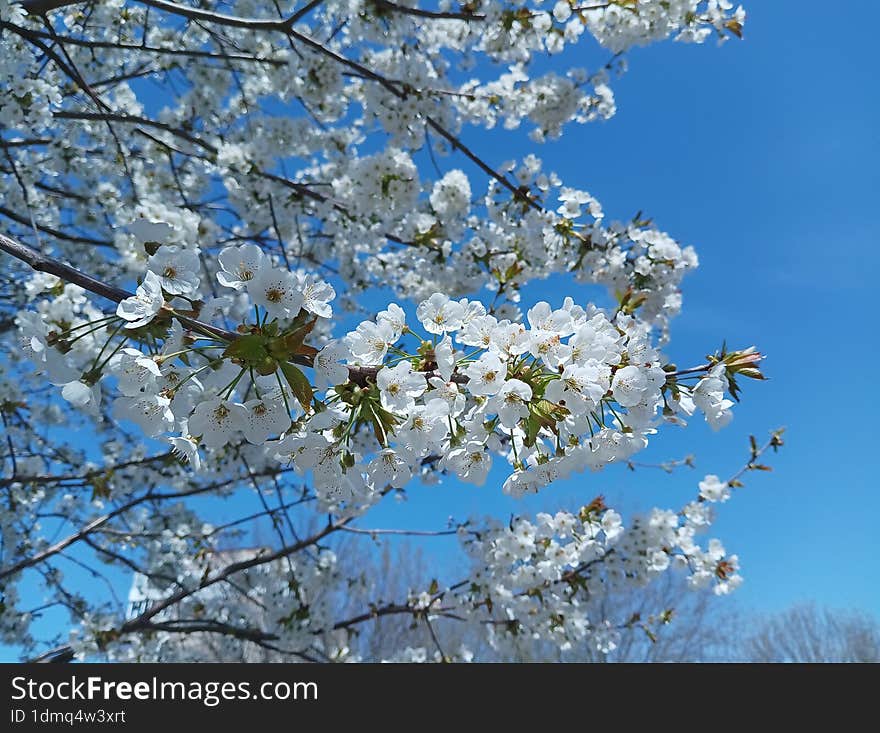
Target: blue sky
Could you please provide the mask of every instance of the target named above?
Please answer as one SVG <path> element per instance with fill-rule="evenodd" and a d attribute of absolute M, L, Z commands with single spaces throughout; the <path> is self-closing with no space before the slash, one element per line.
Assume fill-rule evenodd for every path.
<path fill-rule="evenodd" d="M 714 532 L 741 561 L 746 582 L 736 595 L 743 606 L 771 611 L 804 600 L 880 613 L 880 566 L 875 515 L 880 515 L 873 410 L 879 407 L 872 382 L 878 350 L 873 298 L 880 260 L 876 197 L 880 189 L 880 101 L 874 33 L 880 22 L 880 4 L 866 0 L 848 3 L 846 13 L 818 0 L 749 3 L 744 41 L 732 41 L 721 47 L 665 43 L 629 53 L 630 72 L 613 82 L 619 112 L 610 122 L 568 127 L 562 140 L 535 147 L 520 133 L 466 131 L 464 138 L 494 164 L 532 149 L 570 185 L 591 191 L 612 218 L 627 219 L 640 209 L 681 242 L 697 247 L 702 266 L 684 281 L 684 311 L 673 323 L 669 355 L 679 364 L 696 364 L 725 339 L 732 346 L 756 345 L 767 354 L 767 383 L 748 383 L 731 426 L 717 434 L 697 420 L 687 430 L 664 429 L 638 461 L 655 462 L 696 454 L 697 470 L 680 469 L 671 475 L 650 468 L 633 473 L 623 467 L 573 478 L 524 501 L 509 500 L 499 492 L 505 471 L 499 466 L 483 488 L 449 482 L 437 487 L 412 487 L 409 501 L 380 506 L 361 526 L 442 529 L 448 516 L 495 515 L 574 508 L 600 494 L 627 511 L 656 506 L 678 507 L 695 493 L 697 481 L 707 472 L 727 477 L 744 463 L 750 433 L 761 439 L 773 428 L 786 425 L 786 447 L 770 459 L 774 473 L 746 476 L 746 486 L 721 508 Z M 523 304 L 545 299 L 557 305 L 565 293 L 584 301 L 602 294 L 557 279 L 528 286 Z M 457 578 L 454 541 L 435 538 L 424 545 L 428 559 Z M 576 63 L 594 67 L 607 60 L 607 53 L 578 46 Z M 219 509 L 217 520 L 246 514 L 237 501 Z M 445 169 L 463 163 L 450 157 L 440 162 Z M 124 596 L 128 577 L 115 573 Z"/>

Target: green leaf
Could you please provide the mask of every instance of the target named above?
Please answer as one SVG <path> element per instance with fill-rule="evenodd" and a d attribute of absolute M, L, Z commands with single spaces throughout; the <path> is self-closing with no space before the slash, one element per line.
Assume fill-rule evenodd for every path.
<path fill-rule="evenodd" d="M 541 423 L 534 415 L 530 415 L 526 421 L 525 427 L 526 429 L 526 435 L 524 439 L 524 444 L 526 447 L 530 447 L 534 446 L 539 431 L 541 427 Z"/>
<path fill-rule="evenodd" d="M 737 373 L 742 375 L 748 378 L 759 380 L 766 380 L 766 378 L 759 369 L 751 368 L 741 368 L 737 370 Z"/>
<path fill-rule="evenodd" d="M 250 365 L 255 365 L 263 361 L 268 355 L 265 344 L 264 338 L 258 334 L 251 334 L 238 337 L 227 346 L 223 353 L 223 357 L 238 359 Z"/>
<path fill-rule="evenodd" d="M 301 370 L 288 362 L 281 362 L 280 366 L 283 373 L 294 394 L 304 410 L 308 411 L 313 397 L 313 390 L 308 380 Z"/>

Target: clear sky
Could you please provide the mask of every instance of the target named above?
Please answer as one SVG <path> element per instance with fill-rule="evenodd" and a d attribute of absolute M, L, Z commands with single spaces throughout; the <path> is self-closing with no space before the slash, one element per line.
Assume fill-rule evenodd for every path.
<path fill-rule="evenodd" d="M 752 0 L 743 41 L 732 40 L 720 48 L 666 42 L 629 53 L 630 72 L 613 82 L 619 113 L 608 122 L 568 127 L 562 140 L 535 147 L 521 133 L 465 131 L 464 138 L 494 164 L 532 149 L 570 185 L 588 190 L 601 201 L 609 217 L 627 219 L 640 209 L 681 242 L 697 247 L 702 266 L 684 281 L 684 309 L 673 325 L 669 355 L 680 365 L 696 364 L 725 339 L 732 346 L 756 345 L 769 356 L 764 366 L 769 382 L 747 384 L 732 425 L 714 434 L 699 420 L 686 430 L 666 428 L 637 460 L 656 462 L 696 454 L 697 470 L 680 469 L 670 476 L 650 468 L 633 473 L 623 468 L 573 478 L 524 501 L 509 500 L 499 492 L 506 466 L 496 469 L 482 488 L 449 482 L 437 487 L 413 487 L 408 502 L 383 504 L 360 523 L 365 526 L 441 529 L 448 516 L 495 515 L 573 508 L 601 493 L 624 510 L 682 506 L 706 472 L 727 477 L 745 461 L 749 433 L 763 439 L 771 429 L 786 425 L 786 447 L 770 460 L 774 473 L 746 476 L 747 485 L 722 507 L 714 532 L 741 561 L 746 582 L 736 594 L 744 606 L 771 611 L 804 600 L 880 613 L 880 566 L 878 464 L 873 412 L 880 406 L 872 383 L 879 357 L 875 316 L 880 241 L 877 197 L 880 190 L 880 101 L 875 33 L 880 23 L 880 2 L 854 0 L 843 6 L 817 0 L 774 2 Z M 558 306 L 564 293 L 584 301 L 600 294 L 557 280 L 531 285 L 524 293 L 523 304 L 545 299 Z M 440 568 L 451 569 L 455 541 L 432 538 L 424 549 Z M 581 47 L 584 67 L 603 63 L 608 54 Z M 247 513 L 233 503 L 218 511 L 218 520 Z M 444 168 L 462 164 L 452 158 L 440 161 Z M 119 588 L 124 596 L 128 580 L 120 573 Z"/>

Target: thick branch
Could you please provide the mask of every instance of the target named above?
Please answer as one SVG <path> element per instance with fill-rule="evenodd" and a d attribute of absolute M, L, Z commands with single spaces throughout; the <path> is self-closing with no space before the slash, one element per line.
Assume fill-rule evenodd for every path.
<path fill-rule="evenodd" d="M 30 247 L 8 237 L 0 232 L 0 250 L 24 262 L 36 271 L 43 272 L 57 276 L 66 282 L 76 284 L 91 292 L 117 303 L 133 295 L 128 291 L 108 285 L 54 258 L 45 255 Z"/>
<path fill-rule="evenodd" d="M 76 4 L 80 4 L 84 0 L 27 0 L 21 3 L 22 7 L 31 15 L 43 15 L 54 10 Z"/>
<path fill-rule="evenodd" d="M 445 11 L 437 11 L 408 7 L 399 5 L 388 0 L 372 0 L 378 8 L 411 16 L 430 19 L 449 20 L 482 21 L 486 19 L 486 15 L 467 12 Z"/>
<path fill-rule="evenodd" d="M 273 31 L 287 33 L 299 16 L 298 12 L 289 18 L 275 19 L 254 19 L 238 17 L 169 2 L 165 0 L 139 0 L 142 4 L 193 20 L 202 21 L 216 24 L 253 30 Z"/>
<path fill-rule="evenodd" d="M 116 122 L 147 126 L 162 130 L 202 148 L 215 156 L 218 151 L 216 147 L 198 137 L 167 124 L 147 118 L 138 117 L 110 112 L 94 112 L 66 111 L 62 110 L 53 113 L 53 118 L 83 121 Z"/>
<path fill-rule="evenodd" d="M 32 248 L 0 233 L 0 250 L 26 263 L 34 270 L 55 275 L 63 280 L 80 286 L 88 291 L 101 296 L 116 303 L 134 296 L 129 291 L 109 285 L 55 258 L 43 254 Z M 226 341 L 231 341 L 237 338 L 239 334 L 228 330 L 219 328 L 171 311 L 172 316 L 189 328 L 210 334 Z"/>

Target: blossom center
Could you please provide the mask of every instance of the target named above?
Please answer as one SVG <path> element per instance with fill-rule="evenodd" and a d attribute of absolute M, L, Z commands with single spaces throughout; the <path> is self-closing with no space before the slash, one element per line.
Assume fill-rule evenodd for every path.
<path fill-rule="evenodd" d="M 284 292 L 281 288 L 273 287 L 266 290 L 266 298 L 269 302 L 276 303 L 281 302 L 284 296 Z"/>

